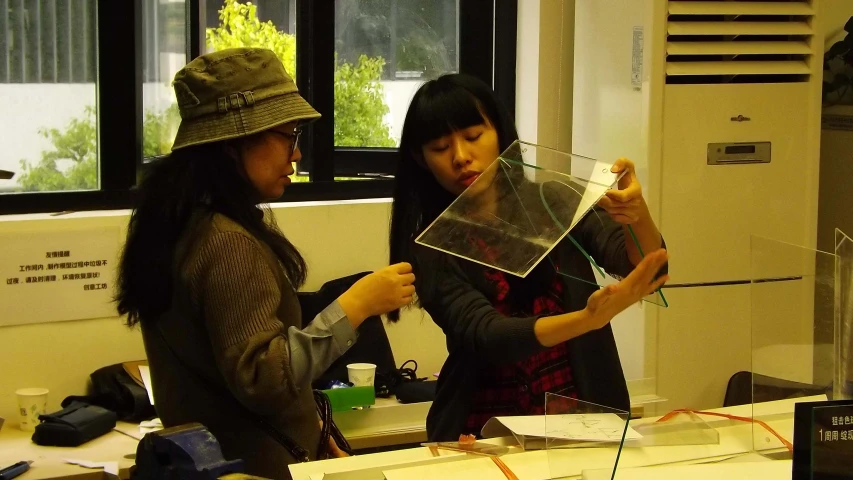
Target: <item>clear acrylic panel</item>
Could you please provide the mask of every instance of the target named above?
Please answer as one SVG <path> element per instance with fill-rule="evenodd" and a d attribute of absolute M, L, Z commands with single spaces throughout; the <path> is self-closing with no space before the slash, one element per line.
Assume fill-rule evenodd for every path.
<path fill-rule="evenodd" d="M 837 287 L 835 281 L 836 255 L 756 236 L 751 236 L 751 281 L 750 290 L 751 312 L 753 449 L 761 453 L 786 455 L 790 453 L 793 436 L 793 403 L 799 400 L 831 399 L 836 368 L 836 313 L 835 300 Z"/>
<path fill-rule="evenodd" d="M 624 441 L 628 439 L 637 440 L 641 436 L 628 425 L 630 416 L 629 412 L 581 401 L 573 398 L 547 393 L 545 411 L 546 452 L 551 479 L 578 478 L 584 469 L 612 469 L 611 479 L 615 474 Z M 575 450 L 579 448 L 590 449 L 580 453 Z"/>
<path fill-rule="evenodd" d="M 606 280 L 609 276 L 568 232 L 588 215 L 588 221 L 602 221 L 595 206 L 608 189 L 614 188 L 621 175 L 611 172 L 612 164 L 523 142 L 516 141 L 493 162 L 415 241 L 420 244 L 524 278 L 568 235 L 569 248 L 575 248 L 590 261 L 591 268 Z M 666 301 L 661 291 L 646 298 L 650 302 L 666 306 Z M 582 278 L 569 277 L 577 281 L 592 283 Z"/>
<path fill-rule="evenodd" d="M 853 239 L 840 230 L 835 229 L 835 251 L 836 259 L 835 282 L 835 307 L 837 340 L 836 345 L 836 356 L 838 360 L 836 368 L 835 388 L 833 394 L 834 399 L 853 399 Z"/>

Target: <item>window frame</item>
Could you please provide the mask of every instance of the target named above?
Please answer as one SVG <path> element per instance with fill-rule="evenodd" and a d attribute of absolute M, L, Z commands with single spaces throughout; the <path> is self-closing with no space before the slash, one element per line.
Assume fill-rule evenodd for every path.
<path fill-rule="evenodd" d="M 123 209 L 132 207 L 137 181 L 147 167 L 142 157 L 143 115 L 143 0 L 97 0 L 97 115 L 99 178 L 100 189 L 91 191 L 25 192 L 0 195 L 0 215 L 76 211 Z M 301 94 L 324 116 L 308 125 L 300 144 L 304 161 L 310 172 L 310 182 L 292 184 L 277 202 L 328 201 L 390 197 L 393 191 L 397 148 L 363 148 L 335 147 L 334 142 L 334 58 L 335 32 L 334 0 L 297 0 L 297 81 Z M 477 76 L 492 85 L 511 113 L 515 110 L 516 45 L 518 0 L 459 0 L 459 71 Z M 186 32 L 187 58 L 196 58 L 202 50 L 205 39 L 206 2 L 219 0 L 186 0 L 187 25 Z M 334 177 L 362 177 L 366 179 L 336 181 Z"/>

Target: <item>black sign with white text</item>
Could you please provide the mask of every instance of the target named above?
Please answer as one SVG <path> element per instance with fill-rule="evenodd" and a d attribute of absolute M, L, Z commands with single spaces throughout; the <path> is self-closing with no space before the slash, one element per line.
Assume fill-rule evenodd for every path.
<path fill-rule="evenodd" d="M 836 401 L 796 403 L 795 407 L 794 430 L 793 480 L 853 480 L 853 400 L 840 400 Z"/>

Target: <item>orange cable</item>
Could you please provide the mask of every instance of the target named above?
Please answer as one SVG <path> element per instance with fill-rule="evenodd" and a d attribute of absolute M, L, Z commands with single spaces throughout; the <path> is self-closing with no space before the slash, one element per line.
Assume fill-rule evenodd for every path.
<path fill-rule="evenodd" d="M 679 413 L 691 413 L 721 417 L 733 420 L 742 421 L 752 423 L 756 423 L 760 425 L 782 442 L 789 451 L 793 452 L 793 445 L 763 421 L 751 418 L 713 412 L 701 411 L 686 409 L 678 409 L 670 412 L 655 422 L 662 422 L 670 419 Z"/>

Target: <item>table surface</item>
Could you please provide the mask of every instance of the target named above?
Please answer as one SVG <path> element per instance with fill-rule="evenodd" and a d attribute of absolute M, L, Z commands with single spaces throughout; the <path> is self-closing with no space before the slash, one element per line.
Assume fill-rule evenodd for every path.
<path fill-rule="evenodd" d="M 100 469 L 89 469 L 67 463 L 66 458 L 95 462 L 117 462 L 120 479 L 127 479 L 139 441 L 129 435 L 114 431 L 78 447 L 71 448 L 38 446 L 31 442 L 31 433 L 19 430 L 13 422 L 7 422 L 0 432 L 0 468 L 24 460 L 33 460 L 30 470 L 17 478 L 23 480 L 69 479 L 82 480 L 96 480 L 111 478 Z M 295 480 L 315 480 L 319 478 L 339 476 L 342 480 L 360 471 L 363 478 L 416 478 L 420 480 L 466 478 L 475 472 L 479 480 L 485 480 L 494 476 L 496 466 L 487 458 L 468 459 L 466 455 L 445 453 L 437 460 L 425 446 L 402 450 L 294 465 L 290 469 Z M 755 433 L 750 425 L 713 417 L 703 418 L 719 432 L 720 443 L 711 445 L 687 445 L 623 448 L 619 462 L 620 470 L 639 466 L 688 464 L 741 456 L 750 452 Z M 336 414 L 336 420 L 355 445 L 369 445 L 389 439 L 407 443 L 422 431 L 423 423 L 429 404 L 400 404 L 391 399 L 380 399 L 373 408 Z M 524 452 L 517 447 L 501 459 L 523 480 L 550 478 L 549 463 L 559 459 L 543 451 Z M 558 455 L 570 454 L 575 467 L 571 477 L 580 478 L 584 470 L 605 469 L 613 462 L 612 448 L 558 450 Z M 767 422 L 786 438 L 792 438 L 792 423 L 786 412 L 793 412 L 793 400 L 762 405 L 765 413 L 768 405 L 778 404 L 779 418 Z M 716 410 L 735 415 L 750 416 L 753 408 L 749 405 Z M 128 432 L 138 432 L 138 425 L 121 422 L 116 427 Z M 492 443 L 512 445 L 513 439 L 490 439 Z M 632 425 L 653 422 L 654 417 L 632 421 Z M 464 469 L 458 461 L 464 458 Z M 796 401 L 808 401 L 814 399 L 804 398 Z"/>
<path fill-rule="evenodd" d="M 505 476 L 490 458 L 467 456 L 462 461 L 430 460 L 431 456 L 429 448 L 421 447 L 391 452 L 292 465 L 290 469 L 294 480 L 404 479 L 481 480 L 506 480 Z M 719 433 L 719 443 L 694 445 L 678 444 L 659 446 L 625 446 L 619 454 L 618 467 L 620 471 L 639 467 L 702 464 L 734 459 L 756 457 L 755 449 L 765 449 L 765 453 L 775 453 L 781 447 L 769 433 L 752 424 L 719 417 L 701 415 L 702 419 Z M 516 449 L 500 458 L 520 480 L 543 480 L 557 476 L 561 478 L 583 478 L 587 471 L 612 469 L 616 460 L 617 448 L 610 447 L 523 451 Z M 792 439 L 794 402 L 821 400 L 816 396 L 799 399 L 765 403 L 755 407 L 767 424 L 786 439 Z M 753 405 L 713 409 L 713 412 L 743 417 L 752 417 Z M 776 478 L 775 474 L 788 468 L 777 463 L 764 467 L 752 465 L 743 469 L 767 469 L 768 479 Z M 652 417 L 631 421 L 633 426 L 655 422 L 657 418 Z M 511 444 L 515 439 L 504 438 L 485 440 L 494 443 Z M 674 469 L 673 474 L 684 474 L 680 470 Z"/>
<path fill-rule="evenodd" d="M 132 457 L 136 452 L 138 440 L 118 432 L 114 431 L 77 447 L 47 447 L 34 444 L 31 440 L 32 432 L 21 431 L 13 422 L 7 422 L 0 432 L 0 468 L 25 460 L 34 462 L 28 471 L 19 476 L 15 480 L 71 479 L 78 480 L 99 480 L 109 478 L 101 469 L 90 469 L 67 463 L 64 459 L 83 460 L 94 462 L 118 462 L 119 477 L 123 479 L 129 478 L 129 469 L 134 463 Z M 139 429 L 136 425 L 119 422 L 122 427 Z"/>
<path fill-rule="evenodd" d="M 34 462 L 28 471 L 15 480 L 47 480 L 56 479 L 99 480 L 112 477 L 105 474 L 102 469 L 90 469 L 68 463 L 64 459 L 81 460 L 96 462 L 118 462 L 119 478 L 129 479 L 129 469 L 134 463 L 132 456 L 136 451 L 140 434 L 138 425 L 119 421 L 116 428 L 137 437 L 113 431 L 78 447 L 45 447 L 34 444 L 31 440 L 32 432 L 22 432 L 14 421 L 7 421 L 0 431 L 0 469 L 23 460 L 30 460 Z M 414 443 L 425 441 L 425 419 L 430 403 L 402 404 L 392 397 L 387 399 L 378 398 L 375 405 L 367 409 L 335 413 L 336 421 L 354 449 Z"/>

